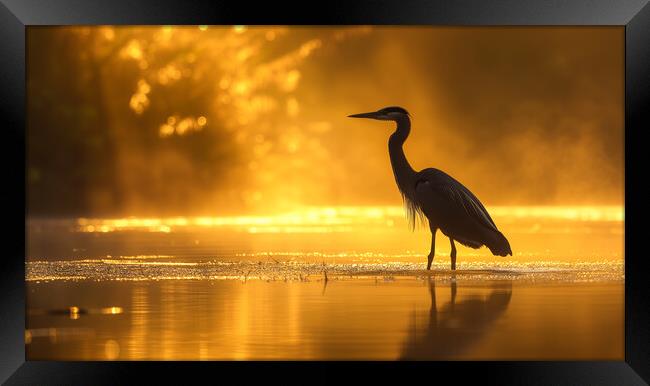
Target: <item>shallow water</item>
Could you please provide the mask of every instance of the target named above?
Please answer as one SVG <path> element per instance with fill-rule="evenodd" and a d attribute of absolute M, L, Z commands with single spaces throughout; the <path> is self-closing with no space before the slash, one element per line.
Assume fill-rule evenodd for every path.
<path fill-rule="evenodd" d="M 438 234 L 436 259 L 431 273 L 424 270 L 431 236 L 421 229 L 411 233 L 406 226 L 401 208 L 351 208 L 313 208 L 285 215 L 156 219 L 110 219 L 28 220 L 26 350 L 29 359 L 557 359 L 623 359 L 624 313 L 623 216 L 621 207 L 489 208 L 497 224 L 510 241 L 515 256 L 493 257 L 484 249 L 458 248 L 458 272 L 449 271 L 449 242 Z"/>

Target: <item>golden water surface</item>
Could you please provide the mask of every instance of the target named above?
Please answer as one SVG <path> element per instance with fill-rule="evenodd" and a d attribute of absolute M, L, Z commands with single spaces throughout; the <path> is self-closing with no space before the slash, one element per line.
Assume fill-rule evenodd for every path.
<path fill-rule="evenodd" d="M 320 207 L 273 215 L 98 219 L 28 219 L 26 350 L 28 359 L 104 360 L 125 359 L 518 359 L 623 359 L 624 313 L 623 207 L 496 207 L 487 209 L 510 242 L 514 256 L 494 257 L 485 249 L 458 248 L 457 273 L 449 270 L 449 241 L 438 233 L 436 255 L 431 273 L 424 270 L 431 236 L 424 228 L 408 231 L 401 207 Z"/>

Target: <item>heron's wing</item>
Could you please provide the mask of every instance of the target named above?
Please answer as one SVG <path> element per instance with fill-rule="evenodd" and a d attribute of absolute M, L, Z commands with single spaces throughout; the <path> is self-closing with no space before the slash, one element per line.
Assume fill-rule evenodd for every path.
<path fill-rule="evenodd" d="M 475 220 L 480 224 L 488 228 L 498 232 L 496 225 L 485 208 L 475 195 L 459 182 L 445 173 L 437 169 L 425 169 L 419 173 L 418 180 L 416 184 L 416 190 L 418 190 L 418 183 L 428 182 L 429 188 L 435 193 L 445 198 L 445 201 L 449 203 L 454 208 L 462 212 Z"/>

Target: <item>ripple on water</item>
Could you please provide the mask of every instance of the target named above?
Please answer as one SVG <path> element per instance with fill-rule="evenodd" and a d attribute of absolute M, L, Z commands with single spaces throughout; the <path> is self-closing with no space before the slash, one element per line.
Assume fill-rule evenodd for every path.
<path fill-rule="evenodd" d="M 160 261 L 145 257 L 117 259 L 87 259 L 68 261 L 32 261 L 26 263 L 26 281 L 72 281 L 77 280 L 110 281 L 185 280 L 271 280 L 290 281 L 323 280 L 326 274 L 333 279 L 375 276 L 388 276 L 417 277 L 451 273 L 447 262 L 434 263 L 432 271 L 426 271 L 423 263 L 393 261 L 353 263 L 319 263 L 290 260 L 256 261 L 228 261 L 210 260 L 187 262 L 178 262 L 167 259 Z M 624 277 L 624 265 L 621 261 L 559 262 L 553 261 L 529 262 L 516 262 L 472 261 L 459 263 L 455 275 L 471 280 L 506 279 L 524 281 L 598 282 L 607 281 L 622 281 Z"/>

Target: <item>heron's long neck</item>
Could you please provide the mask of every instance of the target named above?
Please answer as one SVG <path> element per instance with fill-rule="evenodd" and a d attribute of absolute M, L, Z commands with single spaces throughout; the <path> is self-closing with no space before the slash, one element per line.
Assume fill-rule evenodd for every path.
<path fill-rule="evenodd" d="M 397 125 L 396 131 L 390 136 L 389 143 L 389 151 L 390 159 L 393 171 L 398 187 L 403 194 L 410 196 L 413 194 L 412 189 L 416 172 L 413 169 L 406 158 L 403 149 L 403 145 L 407 138 L 410 132 L 410 121 L 407 116 L 396 121 Z"/>

